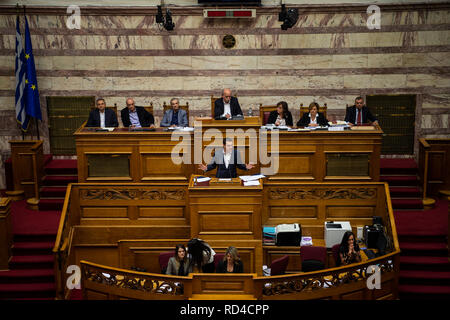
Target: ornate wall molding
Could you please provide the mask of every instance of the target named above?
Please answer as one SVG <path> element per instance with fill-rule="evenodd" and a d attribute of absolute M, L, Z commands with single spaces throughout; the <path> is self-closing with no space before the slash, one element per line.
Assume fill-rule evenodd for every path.
<path fill-rule="evenodd" d="M 80 200 L 104 200 L 108 201 L 113 200 L 185 200 L 186 196 L 186 191 L 183 189 L 174 189 L 168 188 L 166 189 L 143 190 L 139 189 L 126 189 L 122 190 L 108 189 L 80 189 Z"/>
<path fill-rule="evenodd" d="M 356 188 L 334 189 L 321 188 L 317 187 L 318 188 L 307 188 L 303 189 L 289 188 L 269 188 L 269 199 L 274 200 L 280 200 L 284 199 L 289 200 L 322 200 L 341 199 L 345 200 L 350 199 L 359 199 L 368 200 L 377 198 L 377 188 Z"/>

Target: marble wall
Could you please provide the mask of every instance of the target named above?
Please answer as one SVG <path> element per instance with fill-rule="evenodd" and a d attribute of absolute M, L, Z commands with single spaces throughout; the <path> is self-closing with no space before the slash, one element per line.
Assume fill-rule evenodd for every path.
<path fill-rule="evenodd" d="M 237 95 L 244 111 L 258 109 L 259 104 L 272 105 L 281 100 L 287 100 L 295 121 L 299 120 L 299 103 L 307 105 L 314 100 L 320 104 L 327 103 L 329 119 L 343 119 L 346 104 L 353 104 L 354 97 L 377 94 L 417 94 L 416 137 L 449 137 L 450 98 L 450 5 L 409 5 L 382 6 L 380 30 L 369 30 L 366 25 L 367 14 L 364 6 L 351 6 L 343 9 L 335 6 L 307 10 L 303 5 L 299 20 L 293 28 L 283 31 L 278 20 L 279 7 L 257 8 L 257 17 L 253 19 L 204 19 L 200 8 L 190 7 L 187 11 L 180 7 L 172 8 L 175 29 L 169 33 L 155 24 L 153 8 L 148 8 L 146 13 L 124 9 L 109 9 L 107 15 L 98 9 L 81 7 L 81 29 L 69 30 L 66 26 L 66 11 L 42 7 L 28 10 L 44 120 L 40 124 L 40 132 L 46 141 L 45 152 L 49 152 L 46 104 L 45 96 L 64 96 L 89 95 L 106 97 L 107 105 L 117 104 L 121 110 L 127 97 L 134 97 L 137 105 L 154 105 L 157 124 L 162 117 L 162 105 L 173 97 L 179 97 L 182 104 L 189 101 L 191 117 L 210 113 L 210 95 L 219 96 L 223 87 L 230 87 Z M 3 161 L 9 154 L 8 140 L 20 137 L 20 131 L 16 129 L 14 106 L 15 83 L 14 68 L 15 28 L 15 11 L 11 9 L 0 16 L 0 154 Z M 236 39 L 236 46 L 231 49 L 223 48 L 222 39 L 225 34 L 232 34 Z"/>

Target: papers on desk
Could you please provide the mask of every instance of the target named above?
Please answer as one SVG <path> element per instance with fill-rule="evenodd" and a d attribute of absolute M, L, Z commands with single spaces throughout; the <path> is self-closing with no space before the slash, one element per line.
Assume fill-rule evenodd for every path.
<path fill-rule="evenodd" d="M 285 126 L 276 126 L 273 124 L 268 124 L 264 126 L 261 126 L 261 129 L 272 130 L 289 130 L 289 127 Z"/>
<path fill-rule="evenodd" d="M 287 130 L 290 132 L 305 131 L 310 131 L 310 128 L 306 127 L 307 128 L 298 128 L 294 129 L 290 128 Z"/>
<path fill-rule="evenodd" d="M 254 180 L 256 181 L 244 181 L 244 186 L 259 186 L 260 184 L 259 180 Z"/>
<path fill-rule="evenodd" d="M 251 175 L 239 176 L 239 178 L 245 182 L 249 181 L 253 181 L 258 180 L 264 178 L 265 178 L 265 176 L 260 174 L 255 174 L 257 175 Z"/>
<path fill-rule="evenodd" d="M 211 180 L 211 178 L 209 177 L 197 177 L 196 180 L 198 183 L 206 182 Z"/>
<path fill-rule="evenodd" d="M 328 129 L 328 131 L 344 131 L 344 127 L 342 126 L 335 126 L 331 127 L 331 125 Z"/>
<path fill-rule="evenodd" d="M 184 132 L 194 131 L 194 128 L 192 127 L 169 127 L 166 129 L 176 131 L 186 131 Z"/>
<path fill-rule="evenodd" d="M 345 121 L 339 120 L 334 123 L 332 122 L 328 122 L 328 125 L 331 126 L 346 126 L 349 124 Z"/>

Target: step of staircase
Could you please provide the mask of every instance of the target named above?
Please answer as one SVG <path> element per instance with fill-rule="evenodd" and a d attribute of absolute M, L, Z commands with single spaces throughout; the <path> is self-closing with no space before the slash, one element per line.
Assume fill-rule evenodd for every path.
<path fill-rule="evenodd" d="M 399 296 L 400 300 L 405 299 L 421 299 L 419 300 L 426 299 L 450 299 L 450 286 L 441 286 L 437 285 L 433 286 L 427 285 L 414 285 L 402 284 L 398 286 L 399 292 Z"/>
<path fill-rule="evenodd" d="M 380 181 L 382 182 L 386 182 L 388 183 L 390 187 L 395 186 L 402 186 L 406 187 L 411 186 L 417 187 L 419 183 L 419 179 L 417 175 L 380 175 Z"/>
<path fill-rule="evenodd" d="M 417 174 L 418 166 L 414 159 L 380 159 L 380 174 Z"/>
<path fill-rule="evenodd" d="M 45 164 L 44 170 L 47 175 L 70 174 L 77 175 L 78 170 L 77 165 L 77 160 L 65 159 L 54 159 L 51 161 L 46 165 Z"/>
<path fill-rule="evenodd" d="M 47 283 L 51 282 L 55 280 L 54 269 L 18 269 L 12 270 L 0 271 L 0 283 L 3 284 L 10 283 L 8 284 L 25 283 Z"/>
<path fill-rule="evenodd" d="M 41 188 L 40 193 L 40 197 L 43 198 L 65 198 L 67 187 L 57 186 L 56 187 L 52 186 L 47 186 L 49 187 L 45 187 Z"/>
<path fill-rule="evenodd" d="M 67 186 L 67 184 L 72 183 L 77 183 L 78 181 L 78 176 L 76 175 L 48 175 L 43 178 L 42 183 L 43 186 Z"/>
<path fill-rule="evenodd" d="M 414 186 L 406 187 L 393 186 L 389 188 L 390 196 L 393 198 L 410 198 L 408 197 L 416 198 L 420 198 L 422 197 L 422 193 L 420 188 Z"/>
<path fill-rule="evenodd" d="M 437 256 L 439 257 L 429 256 L 400 256 L 400 270 L 414 270 L 443 271 L 450 271 L 450 263 L 448 257 L 443 257 Z"/>
<path fill-rule="evenodd" d="M 400 270 L 399 275 L 399 284 L 432 285 L 450 285 L 450 271 L 432 271 L 410 270 Z"/>
<path fill-rule="evenodd" d="M 33 255 L 37 255 L 41 254 L 46 255 L 52 254 L 52 250 L 54 246 L 54 241 L 50 242 L 15 242 L 12 247 L 12 255 L 14 256 Z"/>
<path fill-rule="evenodd" d="M 64 198 L 40 198 L 38 206 L 39 210 L 46 211 L 61 211 L 63 207 L 64 203 Z"/>
<path fill-rule="evenodd" d="M 54 233 L 38 233 L 34 234 L 30 233 L 15 233 L 13 236 L 13 241 L 16 245 L 16 243 L 27 242 L 53 242 L 53 244 L 56 240 L 56 234 Z"/>
<path fill-rule="evenodd" d="M 0 284 L 0 299 L 8 299 L 22 298 L 51 298 L 56 296 L 56 287 L 54 282 L 50 283 L 35 283 L 13 284 Z"/>
<path fill-rule="evenodd" d="M 391 198 L 392 207 L 396 210 L 401 209 L 423 209 L 423 203 L 421 198 L 417 199 L 409 198 Z"/>
<path fill-rule="evenodd" d="M 54 259 L 53 255 L 26 255 L 24 256 L 12 256 L 9 265 L 11 270 L 18 269 L 49 269 L 54 267 Z"/>
<path fill-rule="evenodd" d="M 429 254 L 435 256 L 447 256 L 448 252 L 447 244 L 443 242 L 400 242 L 399 245 L 403 255 L 414 255 L 414 253 L 425 254 L 423 255 Z"/>

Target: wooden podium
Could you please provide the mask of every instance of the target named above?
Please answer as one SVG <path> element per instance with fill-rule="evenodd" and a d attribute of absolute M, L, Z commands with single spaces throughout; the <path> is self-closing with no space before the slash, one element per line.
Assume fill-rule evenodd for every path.
<path fill-rule="evenodd" d="M 242 186 L 239 178 L 228 179 L 231 181 L 222 181 L 216 178 L 211 179 L 209 186 L 199 186 L 194 184 L 194 179 L 197 175 L 192 175 L 190 180 L 189 187 L 190 216 L 191 226 L 191 237 L 196 237 L 207 240 L 233 239 L 236 240 L 262 240 L 261 217 L 263 194 L 263 187 L 261 179 L 259 186 Z"/>

